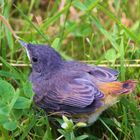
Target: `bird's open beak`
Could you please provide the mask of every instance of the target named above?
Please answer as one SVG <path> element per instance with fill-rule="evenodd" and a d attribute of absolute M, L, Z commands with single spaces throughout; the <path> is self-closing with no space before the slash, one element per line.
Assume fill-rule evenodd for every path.
<path fill-rule="evenodd" d="M 18 42 L 22 45 L 20 46 L 23 46 L 24 47 L 27 53 L 27 55 L 29 59 L 29 61 L 30 59 L 31 61 L 29 52 L 28 47 L 28 43 L 21 41 Z"/>

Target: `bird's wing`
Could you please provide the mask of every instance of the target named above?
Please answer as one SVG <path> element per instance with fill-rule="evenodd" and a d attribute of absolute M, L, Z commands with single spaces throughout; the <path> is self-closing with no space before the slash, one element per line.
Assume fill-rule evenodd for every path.
<path fill-rule="evenodd" d="M 64 79 L 61 81 L 57 83 L 55 83 L 53 88 L 47 93 L 45 98 L 47 98 L 48 102 L 65 105 L 74 107 L 83 108 L 88 106 L 93 103 L 94 100 L 100 100 L 104 95 L 97 89 L 96 85 L 94 85 L 93 81 L 89 78 L 90 76 L 88 73 L 86 76 L 82 76 L 75 78 L 71 78 L 71 80 Z"/>
<path fill-rule="evenodd" d="M 88 73 L 92 76 L 94 77 L 92 78 L 98 79 L 100 81 L 105 82 L 109 82 L 116 81 L 117 79 L 117 77 L 119 73 L 118 71 L 110 68 L 98 66 L 88 65 L 87 64 L 74 61 L 68 61 L 70 62 L 66 62 L 65 65 L 67 68 L 67 69 L 72 70 L 79 71 L 83 71 Z"/>
<path fill-rule="evenodd" d="M 109 68 L 96 66 L 97 67 L 92 67 L 94 68 L 90 69 L 89 73 L 93 76 L 93 78 L 102 82 L 112 82 L 117 80 L 117 77 L 119 73 L 117 72 L 119 71 L 114 70 Z"/>

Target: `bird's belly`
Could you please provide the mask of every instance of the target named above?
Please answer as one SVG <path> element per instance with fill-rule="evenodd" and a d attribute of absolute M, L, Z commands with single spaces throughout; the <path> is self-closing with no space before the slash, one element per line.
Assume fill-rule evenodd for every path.
<path fill-rule="evenodd" d="M 118 97 L 113 97 L 110 95 L 108 95 L 108 96 L 104 98 L 104 105 L 98 109 L 94 112 L 89 115 L 88 120 L 87 119 L 88 124 L 94 123 L 98 118 L 104 110 L 105 110 L 109 107 L 116 103 L 118 101 L 117 98 Z"/>

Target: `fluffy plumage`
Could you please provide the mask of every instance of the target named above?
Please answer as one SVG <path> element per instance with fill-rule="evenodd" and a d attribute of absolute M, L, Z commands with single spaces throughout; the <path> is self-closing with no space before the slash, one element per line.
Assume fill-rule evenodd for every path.
<path fill-rule="evenodd" d="M 30 76 L 30 79 L 33 85 L 33 89 L 35 93 L 34 100 L 37 105 L 42 108 L 48 113 L 59 112 L 58 114 L 62 114 L 64 113 L 68 114 L 73 117 L 82 119 L 87 122 L 91 123 L 95 121 L 98 116 L 108 107 L 114 104 L 117 100 L 118 95 L 125 93 L 128 93 L 133 91 L 136 82 L 131 80 L 123 83 L 117 81 L 118 71 L 109 68 L 94 66 L 90 66 L 84 63 L 73 61 L 66 61 L 62 60 L 61 56 L 52 48 L 46 45 L 40 45 L 28 44 L 21 42 L 25 47 L 28 53 L 30 60 L 32 64 L 32 72 Z"/>

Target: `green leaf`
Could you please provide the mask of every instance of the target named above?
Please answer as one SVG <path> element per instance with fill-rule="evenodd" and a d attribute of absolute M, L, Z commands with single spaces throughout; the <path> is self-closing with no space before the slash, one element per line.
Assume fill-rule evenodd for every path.
<path fill-rule="evenodd" d="M 115 61 L 117 57 L 117 55 L 115 49 L 111 48 L 113 49 L 109 49 L 105 54 L 105 58 L 109 61 L 112 62 L 116 62 Z"/>
<path fill-rule="evenodd" d="M 19 97 L 14 105 L 14 109 L 24 109 L 29 108 L 31 104 L 31 100 L 28 99 L 24 97 Z"/>
<path fill-rule="evenodd" d="M 89 137 L 87 136 L 89 135 L 83 135 L 79 136 L 75 139 L 78 140 L 83 140 Z"/>
<path fill-rule="evenodd" d="M 16 101 L 19 96 L 19 89 L 17 89 L 15 93 L 15 95 L 13 99 L 11 101 L 10 106 L 9 104 L 10 108 L 10 112 L 12 110 L 14 105 Z"/>
<path fill-rule="evenodd" d="M 58 132 L 65 136 L 67 132 L 66 132 L 62 129 L 58 129 Z"/>
<path fill-rule="evenodd" d="M 27 81 L 23 86 L 24 94 L 27 98 L 32 99 L 32 98 L 34 94 L 33 89 L 32 91 L 32 86 L 31 82 Z"/>
<path fill-rule="evenodd" d="M 5 105 L 4 106 L 0 105 L 0 115 L 8 116 L 10 112 L 10 107 L 9 107 Z"/>
<path fill-rule="evenodd" d="M 68 123 L 69 121 L 69 119 L 65 116 L 63 115 L 62 117 L 64 121 L 64 122 Z"/>
<path fill-rule="evenodd" d="M 10 121 L 5 123 L 4 123 L 3 127 L 8 130 L 11 131 L 15 130 L 17 127 L 17 122 L 15 121 Z"/>
<path fill-rule="evenodd" d="M 74 125 L 72 120 L 70 118 L 70 120 L 65 116 L 63 115 L 62 117 L 64 122 L 61 126 L 63 129 L 70 130 L 70 131 L 73 130 Z"/>
<path fill-rule="evenodd" d="M 57 50 L 58 50 L 60 41 L 60 38 L 55 38 L 55 39 L 52 44 L 52 47 L 56 49 Z"/>
<path fill-rule="evenodd" d="M 25 113 L 23 109 L 13 109 L 12 112 L 14 114 L 14 118 L 17 120 L 19 120 L 22 115 L 25 115 Z"/>
<path fill-rule="evenodd" d="M 12 98 L 13 98 L 13 97 L 15 93 L 15 91 L 11 84 L 5 81 L 0 79 L 0 96 L 1 102 L 8 103 L 10 103 Z"/>
<path fill-rule="evenodd" d="M 3 124 L 8 121 L 8 117 L 9 116 L 5 115 L 0 114 L 0 124 Z"/>

